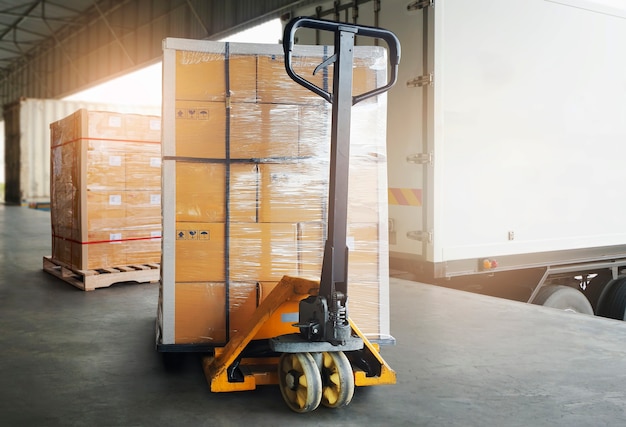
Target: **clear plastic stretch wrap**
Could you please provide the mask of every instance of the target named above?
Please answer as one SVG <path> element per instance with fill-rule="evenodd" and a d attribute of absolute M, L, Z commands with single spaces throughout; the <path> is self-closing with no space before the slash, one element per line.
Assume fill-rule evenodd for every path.
<path fill-rule="evenodd" d="M 159 308 L 160 344 L 223 344 L 242 326 L 283 275 L 319 280 L 327 223 L 331 113 L 331 105 L 318 96 L 293 82 L 285 72 L 282 49 L 279 45 L 241 44 L 167 38 L 164 43 L 163 160 L 164 222 L 162 276 Z M 352 111 L 348 224 L 349 266 L 349 315 L 371 339 L 385 339 L 389 335 L 386 153 L 386 97 L 382 95 L 357 104 Z M 355 48 L 354 93 L 362 93 L 386 83 L 386 56 L 383 48 L 361 47 Z M 321 87 L 332 89 L 332 67 L 313 76 L 311 71 L 333 52 L 330 47 L 299 47 L 294 54 L 294 70 Z M 297 321 L 297 303 L 287 317 L 288 329 Z"/>
<path fill-rule="evenodd" d="M 51 196 L 52 258 L 79 270 L 94 269 L 127 265 L 156 263 L 160 262 L 161 240 L 161 117 L 85 110 L 81 109 L 69 116 L 51 124 Z"/>

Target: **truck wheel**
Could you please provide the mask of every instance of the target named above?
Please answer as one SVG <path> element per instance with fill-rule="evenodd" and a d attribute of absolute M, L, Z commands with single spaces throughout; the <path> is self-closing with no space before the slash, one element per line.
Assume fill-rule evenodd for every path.
<path fill-rule="evenodd" d="M 603 292 L 598 303 L 598 315 L 601 316 L 619 320 L 626 320 L 626 277 L 613 283 L 607 291 Z"/>
<path fill-rule="evenodd" d="M 593 315 L 593 309 L 590 303 L 581 291 L 568 286 L 558 285 L 556 286 L 547 286 L 541 289 L 539 293 L 533 302 L 535 304 L 577 313 Z"/>

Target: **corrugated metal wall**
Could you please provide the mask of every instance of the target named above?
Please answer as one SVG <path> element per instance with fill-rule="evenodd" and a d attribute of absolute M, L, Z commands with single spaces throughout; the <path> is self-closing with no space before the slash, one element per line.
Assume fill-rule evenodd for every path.
<path fill-rule="evenodd" d="M 312 3 L 312 0 L 261 0 L 102 0 L 94 2 L 94 7 L 77 20 L 76 25 L 68 25 L 53 38 L 37 47 L 12 65 L 9 70 L 0 74 L 0 103 L 4 105 L 22 98 L 60 98 L 160 60 L 162 53 L 162 40 L 167 37 L 177 37 L 197 39 L 217 39 L 237 31 L 279 16 L 297 5 Z"/>

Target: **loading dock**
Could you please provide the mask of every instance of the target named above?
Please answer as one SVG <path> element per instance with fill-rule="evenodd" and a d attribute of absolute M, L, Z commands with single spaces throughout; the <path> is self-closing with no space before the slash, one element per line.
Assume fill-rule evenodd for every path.
<path fill-rule="evenodd" d="M 191 355 L 176 372 L 165 371 L 158 353 L 154 351 L 154 328 L 158 291 L 155 284 L 135 285 L 119 284 L 85 293 L 42 271 L 41 258 L 50 248 L 49 213 L 22 207 L 0 205 L 0 247 L 3 267 L 0 273 L 0 329 L 1 361 L 0 414 L 5 425 L 240 425 L 247 422 L 257 425 L 335 425 L 524 426 L 621 425 L 626 419 L 626 394 L 621 373 L 626 371 L 626 323 L 618 321 L 572 313 L 398 279 L 391 278 L 391 330 L 398 344 L 384 348 L 385 359 L 398 371 L 398 383 L 393 386 L 357 388 L 351 406 L 338 410 L 319 410 L 304 417 L 289 410 L 281 399 L 278 386 L 267 386 L 245 393 L 211 394 L 198 359 Z"/>

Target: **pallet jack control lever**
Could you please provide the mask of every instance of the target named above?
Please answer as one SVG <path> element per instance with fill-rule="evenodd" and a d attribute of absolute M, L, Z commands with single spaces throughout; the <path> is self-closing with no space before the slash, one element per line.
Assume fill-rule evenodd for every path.
<path fill-rule="evenodd" d="M 341 33 L 352 33 L 352 46 L 354 46 L 354 35 L 363 36 L 376 39 L 381 39 L 385 41 L 389 50 L 389 59 L 391 67 L 389 82 L 383 86 L 362 94 L 357 95 L 352 98 L 352 106 L 361 101 L 389 90 L 396 83 L 401 54 L 401 50 L 399 41 L 395 34 L 385 29 L 373 27 L 348 24 L 325 20 L 302 17 L 298 17 L 291 20 L 284 29 L 283 46 L 285 58 L 286 73 L 297 83 L 317 94 L 330 103 L 333 103 L 333 94 L 319 87 L 297 74 L 292 68 L 292 58 L 295 36 L 298 28 L 307 28 L 335 33 L 335 54 L 326 60 L 316 68 L 315 72 L 335 61 L 339 55 L 337 37 L 341 37 Z M 334 92 L 338 88 L 334 86 Z"/>
<path fill-rule="evenodd" d="M 384 92 L 391 88 L 397 79 L 398 66 L 400 61 L 400 44 L 396 36 L 390 31 L 378 28 L 340 23 L 331 21 L 302 17 L 292 19 L 285 27 L 283 41 L 286 72 L 293 80 L 321 97 L 332 104 L 331 144 L 327 238 L 324 249 L 319 294 L 302 299 L 299 306 L 299 322 L 295 325 L 299 328 L 301 338 L 309 342 L 326 342 L 338 347 L 352 347 L 348 342 L 352 340 L 347 311 L 348 284 L 347 275 L 348 258 L 347 235 L 347 218 L 351 107 L 361 101 Z M 307 28 L 334 33 L 334 53 L 315 69 L 314 73 L 333 64 L 333 79 L 332 92 L 326 91 L 297 74 L 292 65 L 295 35 L 299 28 Z M 354 44 L 356 35 L 385 40 L 389 50 L 390 78 L 385 85 L 355 96 L 352 95 L 353 68 L 354 62 Z"/>

